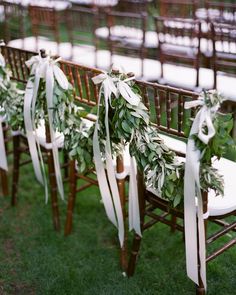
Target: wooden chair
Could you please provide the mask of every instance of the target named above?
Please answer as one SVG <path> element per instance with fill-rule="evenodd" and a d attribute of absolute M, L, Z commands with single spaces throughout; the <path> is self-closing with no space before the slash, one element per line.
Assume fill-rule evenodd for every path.
<path fill-rule="evenodd" d="M 1 5 L 2 4 L 4 9 L 4 13 L 3 17 L 4 21 L 3 25 L 4 29 L 3 35 L 0 37 L 3 39 L 8 43 L 10 40 L 15 39 L 22 39 L 25 37 L 26 31 L 26 25 L 25 21 L 26 17 L 26 11 L 24 7 L 20 4 L 19 4 L 12 2 L 5 1 L 1 1 Z M 22 40 L 22 46 L 24 45 Z"/>
<path fill-rule="evenodd" d="M 29 5 L 28 10 L 31 26 L 32 33 L 35 40 L 34 48 L 29 48 L 32 50 L 39 50 L 40 48 L 44 48 L 47 50 L 52 51 L 53 54 L 60 54 L 60 39 L 59 22 L 59 18 L 58 11 L 54 8 L 45 7 Z M 50 39 L 55 41 L 57 43 L 48 42 Z M 45 37 L 50 38 L 49 40 L 45 39 Z M 44 43 L 41 42 L 43 39 Z"/>
<path fill-rule="evenodd" d="M 95 31 L 98 26 L 98 10 L 95 8 L 88 8 L 77 6 L 79 7 L 74 7 L 67 9 L 66 14 L 66 25 L 69 38 L 69 41 L 71 45 L 71 59 L 85 65 L 96 66 L 97 62 L 97 41 Z M 89 64 L 86 64 L 87 60 Z"/>
<path fill-rule="evenodd" d="M 195 112 L 184 109 L 184 101 L 193 100 L 199 96 L 196 93 L 156 84 L 141 82 L 137 83 L 146 94 L 145 101 L 146 105 L 150 107 L 156 126 L 160 131 L 160 136 L 163 138 L 166 145 L 180 156 L 185 157 L 186 145 L 184 140 L 185 136 L 186 128 L 189 129 L 188 122 L 189 118 L 193 116 Z M 163 199 L 152 189 L 145 186 L 143 179 L 142 171 L 140 171 L 138 176 L 139 188 L 139 201 L 141 221 L 140 222 L 143 234 L 143 238 L 145 238 L 145 231 L 150 228 L 156 223 L 160 222 L 170 226 L 172 231 L 178 230 L 183 233 L 184 229 L 183 222 L 184 215 L 181 207 L 174 208 L 168 201 Z M 233 222 L 228 222 L 222 219 L 228 216 L 235 216 L 236 202 L 234 196 L 234 192 L 230 194 L 227 186 L 233 185 L 234 180 L 231 175 L 236 167 L 235 163 L 226 159 L 221 159 L 217 166 L 220 170 L 220 174 L 224 173 L 225 179 L 226 193 L 224 197 L 216 197 L 211 194 L 203 193 L 203 209 L 204 213 L 208 212 L 209 216 L 205 221 L 205 229 L 209 220 L 222 228 L 215 233 L 206 238 L 206 245 L 210 244 L 217 239 L 231 231 L 235 231 L 235 217 Z M 135 234 L 131 251 L 128 269 L 128 276 L 133 276 L 142 238 Z M 233 238 L 221 247 L 208 255 L 206 259 L 207 263 L 234 245 L 236 242 L 235 238 Z M 206 294 L 201 281 L 197 289 L 197 294 L 200 295 Z M 228 102 L 228 106 L 231 106 L 231 110 L 235 113 L 235 103 Z M 168 266 L 171 270 L 171 265 Z"/>
<path fill-rule="evenodd" d="M 213 87 L 220 91 L 232 100 L 236 100 L 236 96 L 234 91 L 236 80 L 235 70 L 236 64 L 236 25 L 229 24 L 211 23 L 211 39 L 213 48 L 212 55 L 212 65 L 214 72 L 214 83 Z"/>
<path fill-rule="evenodd" d="M 160 16 L 165 17 L 172 17 L 177 18 L 175 17 L 182 18 L 195 19 L 195 12 L 198 6 L 199 1 L 193 0 L 160 0 L 159 2 Z"/>
<path fill-rule="evenodd" d="M 129 70 L 137 74 L 137 76 L 142 77 L 144 76 L 144 61 L 146 54 L 145 42 L 147 19 L 147 15 L 143 14 L 120 12 L 109 12 L 107 16 L 108 36 L 108 43 L 110 54 L 110 64 L 114 63 L 120 65 L 129 71 Z M 137 62 L 135 68 L 131 66 L 132 60 L 132 59 L 128 57 L 135 57 Z M 123 55 L 126 57 L 124 61 Z"/>
<path fill-rule="evenodd" d="M 235 1 L 226 1 L 228 2 L 222 1 L 218 2 L 212 1 L 205 1 L 206 17 L 207 21 L 210 22 L 218 22 L 222 23 L 235 24 L 236 22 L 236 5 Z"/>
<path fill-rule="evenodd" d="M 76 101 L 88 111 L 97 104 L 99 95 L 99 89 L 97 85 L 93 84 L 91 78 L 101 73 L 101 71 L 93 68 L 86 67 L 73 63 L 63 63 L 62 66 L 63 71 L 68 74 L 69 80 L 73 85 L 75 92 L 75 97 Z M 98 187 L 98 182 L 96 178 L 96 172 L 93 170 L 87 171 L 84 173 L 79 173 L 78 171 L 77 164 L 75 160 L 71 160 L 69 164 L 69 194 L 68 199 L 66 221 L 64 231 L 65 236 L 71 234 L 73 226 L 73 216 L 75 208 L 76 199 L 81 191 L 90 187 L 94 185 Z M 117 179 L 118 186 L 123 213 L 124 221 L 126 217 L 125 208 L 126 201 L 125 188 L 125 179 Z M 126 271 L 127 269 L 127 237 L 126 235 L 124 246 L 120 250 L 120 263 L 123 270 Z M 117 173 L 122 173 L 125 169 L 124 161 L 122 157 L 118 157 L 116 161 L 116 169 Z M 96 118 L 96 116 L 89 114 L 86 120 L 94 121 Z"/>
<path fill-rule="evenodd" d="M 60 230 L 60 223 L 58 201 L 57 202 L 58 197 L 56 180 L 55 173 L 54 163 L 52 151 L 50 145 L 51 141 L 49 129 L 47 125 L 45 127 L 37 131 L 39 134 L 39 140 L 42 152 L 44 153 L 48 165 L 49 179 L 49 183 L 51 199 L 51 203 L 53 216 L 53 223 L 55 230 Z M 13 165 L 12 188 L 12 196 L 11 200 L 12 206 L 15 206 L 17 202 L 17 196 L 19 185 L 19 177 L 20 167 L 32 162 L 30 158 L 21 157 L 25 154 L 29 156 L 29 150 L 27 140 L 25 136 L 21 132 L 17 131 L 13 131 Z M 5 58 L 6 62 L 10 67 L 12 74 L 12 79 L 22 84 L 23 88 L 26 83 L 29 77 L 29 71 L 25 63 L 28 59 L 34 55 L 35 53 L 24 50 L 15 48 L 7 47 L 3 47 L 3 54 Z M 58 143 L 62 141 L 58 137 Z"/>
<path fill-rule="evenodd" d="M 178 19 L 162 17 L 154 17 L 158 39 L 159 49 L 157 57 L 160 61 L 161 65 L 160 81 L 171 85 L 191 89 L 196 88 L 200 86 L 199 78 L 200 56 L 200 38 L 201 26 L 200 22 L 196 20 Z M 187 66 L 192 69 L 186 69 L 186 67 L 178 67 L 179 65 Z M 170 66 L 170 64 L 174 65 L 178 65 L 177 67 Z"/>
<path fill-rule="evenodd" d="M 122 12 L 135 13 L 148 13 L 148 7 L 149 1 L 145 0 L 121 0 L 117 3 L 119 4 L 115 6 L 113 10 Z"/>

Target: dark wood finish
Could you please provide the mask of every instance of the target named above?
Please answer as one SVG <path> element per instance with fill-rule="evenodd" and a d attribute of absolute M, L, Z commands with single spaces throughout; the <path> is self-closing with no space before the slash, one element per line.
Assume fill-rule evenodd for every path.
<path fill-rule="evenodd" d="M 148 7 L 149 1 L 147 0 L 119 0 L 118 5 L 116 5 L 113 9 L 113 10 L 122 12 L 135 13 L 148 13 Z"/>
<path fill-rule="evenodd" d="M 38 45 L 38 39 L 40 36 L 47 37 L 56 41 L 57 45 L 57 53 L 60 54 L 59 49 L 60 38 L 59 27 L 59 17 L 58 13 L 55 8 L 44 7 L 38 6 L 29 5 L 28 7 L 28 11 L 31 25 L 31 29 L 34 37 L 36 37 L 36 46 L 35 50 L 39 50 Z"/>
<path fill-rule="evenodd" d="M 193 92 L 179 89 L 158 84 L 137 81 L 143 93 L 148 93 L 144 101 L 146 105 L 150 108 L 152 120 L 155 122 L 158 129 L 171 136 L 176 135 L 180 140 L 185 138 L 184 130 L 187 126 L 187 122 L 190 117 L 194 115 L 194 112 L 183 108 L 184 101 L 193 100 L 197 98 L 198 94 Z M 139 191 L 139 198 L 141 222 L 141 227 L 143 234 L 142 238 L 137 235 L 134 235 L 132 248 L 131 248 L 127 274 L 131 277 L 134 273 L 141 242 L 144 238 L 145 231 L 154 225 L 160 222 L 166 224 L 173 230 L 174 229 L 184 233 L 183 220 L 184 216 L 182 208 L 174 208 L 170 206 L 169 202 L 155 195 L 146 189 L 143 183 L 142 174 L 139 177 L 139 184 L 144 188 Z M 207 232 L 207 222 L 213 222 L 224 228 L 222 230 L 218 230 L 208 238 L 206 236 L 206 245 L 207 245 L 231 231 L 235 231 L 235 220 L 231 223 L 225 223 L 222 219 L 228 216 L 235 216 L 235 211 L 225 216 L 218 216 L 210 217 L 204 221 L 206 234 Z M 236 243 L 236 239 L 233 239 L 220 248 L 207 255 L 206 262 L 210 261 L 218 256 L 234 245 Z M 207 213 L 207 193 L 202 191 L 203 203 L 203 212 Z M 205 291 L 202 283 L 200 279 L 200 284 L 196 288 L 196 295 L 204 295 Z M 235 112 L 235 103 L 228 103 L 232 111 Z"/>
<path fill-rule="evenodd" d="M 235 67 L 236 69 L 236 56 L 235 51 L 232 51 L 232 47 L 231 45 L 235 46 L 236 42 L 236 25 L 227 24 L 211 23 L 211 39 L 213 47 L 212 64 L 214 72 L 214 88 L 218 89 L 217 88 L 217 74 L 223 74 L 218 72 L 223 72 L 234 77 L 236 76 Z"/>
<path fill-rule="evenodd" d="M 193 19 L 195 18 L 195 12 L 198 6 L 199 2 L 200 1 L 194 0 L 160 0 L 159 3 L 160 12 L 160 16 L 167 17 L 175 17 Z"/>
<path fill-rule="evenodd" d="M 128 262 L 127 259 L 127 242 L 128 242 L 126 218 L 127 213 L 126 210 L 126 203 L 125 184 L 125 179 L 118 179 L 117 181 L 120 198 L 123 216 L 124 225 L 125 231 L 124 243 L 120 253 L 120 263 L 122 268 L 126 273 L 127 269 Z M 117 173 L 123 173 L 124 171 L 124 164 L 122 156 L 118 156 L 117 159 Z"/>
<path fill-rule="evenodd" d="M 146 56 L 145 39 L 146 35 L 147 21 L 147 14 L 143 13 L 139 13 L 115 12 L 109 12 L 107 16 L 107 25 L 109 33 L 108 38 L 108 45 L 111 55 L 111 59 L 110 63 L 112 66 L 113 60 L 112 58 L 114 54 L 125 55 L 136 57 L 140 59 L 141 75 L 143 77 L 144 68 L 143 61 Z M 114 26 L 123 26 L 124 28 L 123 35 L 118 37 L 114 32 Z M 136 29 L 140 32 L 131 37 L 129 32 Z M 136 38 L 135 42 L 132 41 Z"/>
<path fill-rule="evenodd" d="M 0 37 L 6 42 L 8 42 L 13 39 L 19 39 L 24 38 L 26 33 L 25 30 L 26 25 L 25 22 L 26 12 L 24 8 L 21 4 L 12 3 L 7 1 L 1 1 L 1 5 L 3 5 L 4 11 L 3 17 L 4 21 L 3 24 L 4 32 L 0 32 L 4 34 Z"/>
<path fill-rule="evenodd" d="M 182 19 L 178 18 L 154 17 L 158 39 L 159 49 L 158 55 L 161 63 L 161 79 L 163 83 L 165 80 L 163 69 L 163 64 L 168 63 L 179 65 L 183 65 L 193 67 L 196 71 L 196 81 L 194 87 L 199 87 L 199 77 L 200 55 L 200 43 L 201 23 L 196 20 Z M 186 39 L 190 40 L 186 43 Z"/>
<path fill-rule="evenodd" d="M 66 26 L 69 38 L 69 42 L 70 42 L 72 47 L 71 50 L 71 58 L 74 59 L 74 48 L 76 45 L 79 46 L 86 44 L 87 45 L 94 46 L 94 48 L 88 48 L 88 50 L 94 51 L 94 56 L 95 66 L 97 63 L 96 59 L 97 43 L 97 39 L 95 33 L 96 28 L 98 27 L 99 21 L 98 9 L 94 8 L 88 8 L 77 6 L 79 7 L 74 7 L 67 9 L 66 14 Z"/>
<path fill-rule="evenodd" d="M 234 0 L 231 0 L 231 2 L 229 1 L 205 1 L 205 5 L 207 16 L 207 21 L 212 22 L 222 23 L 229 24 L 236 24 L 236 4 Z M 212 13 L 213 10 L 219 13 Z"/>

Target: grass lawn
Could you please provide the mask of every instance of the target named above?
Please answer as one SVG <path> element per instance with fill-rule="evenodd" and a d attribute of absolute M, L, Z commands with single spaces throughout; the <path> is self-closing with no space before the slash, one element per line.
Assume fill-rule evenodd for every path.
<path fill-rule="evenodd" d="M 107 219 L 96 188 L 89 189 L 78 195 L 74 223 L 74 230 L 72 235 L 66 238 L 63 235 L 63 231 L 56 233 L 52 228 L 50 204 L 45 205 L 43 189 L 37 184 L 32 171 L 32 167 L 28 166 L 21 170 L 19 201 L 16 208 L 11 208 L 9 198 L 0 197 L 0 295 L 10 294 L 25 295 L 31 294 L 80 295 L 156 295 L 188 295 L 195 294 L 194 284 L 186 276 L 185 270 L 184 247 L 181 233 L 171 234 L 166 226 L 159 224 L 145 233 L 140 257 L 135 276 L 130 279 L 123 277 L 119 265 L 119 256 L 116 230 Z M 236 248 L 233 248 L 209 264 L 207 268 L 208 274 L 208 294 L 227 295 L 235 294 L 236 278 Z M 64 226 L 66 204 L 61 201 L 60 205 L 62 220 Z"/>

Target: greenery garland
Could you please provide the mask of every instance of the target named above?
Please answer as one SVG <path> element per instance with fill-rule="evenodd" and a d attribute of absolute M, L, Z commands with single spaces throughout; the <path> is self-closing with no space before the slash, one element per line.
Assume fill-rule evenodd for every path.
<path fill-rule="evenodd" d="M 131 106 L 120 94 L 118 97 L 112 94 L 111 105 L 109 112 L 109 118 L 110 136 L 113 148 L 122 143 L 129 143 L 131 155 L 135 157 L 137 162 L 138 168 L 143 172 L 146 185 L 156 191 L 159 196 L 171 202 L 174 207 L 183 202 L 184 174 L 185 164 L 177 160 L 176 154 L 167 147 L 159 136 L 157 127 L 153 126 L 150 122 L 149 118 L 150 116 L 148 111 L 141 101 L 138 106 Z M 210 141 L 208 145 L 203 144 L 195 134 L 194 138 L 197 147 L 199 147 L 202 154 L 200 169 L 200 178 L 201 188 L 206 191 L 213 189 L 217 195 L 223 195 L 223 178 L 212 165 L 212 159 L 215 157 L 219 158 L 223 156 L 224 152 L 234 143 L 230 135 L 233 124 L 231 115 L 226 115 L 218 112 L 213 120 L 216 134 Z M 105 139 L 105 127 L 104 123 L 105 111 L 104 97 L 102 92 L 102 97 L 99 118 L 100 134 L 101 144 Z M 207 105 L 214 105 L 223 101 L 223 97 L 216 92 L 207 92 L 203 95 Z M 127 82 L 134 92 L 139 95 L 140 91 L 132 80 Z M 110 76 L 124 80 L 129 77 L 124 74 L 115 74 L 111 71 Z"/>
<path fill-rule="evenodd" d="M 17 83 L 14 82 L 10 80 L 11 74 L 10 70 L 5 66 L 5 62 L 2 56 L 2 61 L 0 65 L 0 106 L 1 110 L 0 111 L 0 115 L 6 115 L 6 119 L 12 128 L 13 130 L 17 130 L 19 125 L 21 126 L 23 123 L 22 108 L 23 110 L 23 98 L 24 92 L 17 87 Z"/>
<path fill-rule="evenodd" d="M 170 201 L 175 206 L 179 205 L 183 199 L 184 163 L 178 162 L 175 153 L 168 148 L 158 134 L 158 129 L 150 123 L 150 116 L 148 111 L 144 104 L 140 101 L 139 106 L 132 106 L 120 95 L 116 96 L 112 94 L 110 103 L 109 116 L 109 121 L 110 135 L 113 152 L 118 153 L 129 143 L 131 155 L 135 156 L 139 169 L 144 172 L 144 177 L 147 187 L 155 189 L 161 197 Z M 53 100 L 54 104 L 53 123 L 55 130 L 63 133 L 65 138 L 65 148 L 68 152 L 70 157 L 78 161 L 79 172 L 82 173 L 94 167 L 93 158 L 93 145 L 92 140 L 94 129 L 94 124 L 87 125 L 86 121 L 83 119 L 87 114 L 84 110 L 75 104 L 72 85 L 66 92 L 55 80 Z M 200 150 L 203 156 L 201 160 L 200 173 L 200 182 L 203 190 L 213 189 L 218 194 L 223 194 L 223 179 L 216 169 L 212 167 L 212 159 L 215 155 L 218 159 L 223 155 L 226 149 L 233 143 L 230 133 L 233 125 L 231 116 L 217 113 L 213 121 L 214 126 L 217 134 L 211 139 L 208 145 L 204 145 L 195 134 L 194 137 L 196 145 Z M 18 93 L 16 98 L 15 93 L 16 86 L 7 78 L 6 88 L 11 90 L 9 95 L 1 95 L 1 103 L 6 111 L 9 122 L 13 129 L 19 128 L 24 130 L 23 117 L 23 95 Z M 45 112 L 45 82 L 41 80 L 37 100 L 35 117 L 37 123 L 42 119 L 47 119 L 47 115 Z M 104 118 L 105 118 L 105 112 L 104 93 L 101 93 L 101 103 L 99 115 L 99 134 L 101 149 L 104 152 L 104 144 L 106 137 Z M 208 92 L 205 96 L 206 103 L 213 104 L 217 102 L 221 103 L 222 99 L 216 92 L 212 93 Z M 123 80 L 127 79 L 128 75 L 112 72 L 107 74 L 112 77 Z M 140 96 L 140 91 L 135 82 L 131 80 L 127 83 L 136 94 Z M 1 75 L 6 73 L 0 71 Z"/>

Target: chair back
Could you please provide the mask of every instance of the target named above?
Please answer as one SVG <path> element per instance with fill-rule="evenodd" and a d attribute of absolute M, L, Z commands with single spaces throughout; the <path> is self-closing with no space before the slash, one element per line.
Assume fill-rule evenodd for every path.
<path fill-rule="evenodd" d="M 167 17 L 175 17 L 184 18 L 195 19 L 195 13 L 198 6 L 198 1 L 194 0 L 160 0 L 159 3 L 160 12 L 160 16 Z"/>
<path fill-rule="evenodd" d="M 67 9 L 66 14 L 66 25 L 69 38 L 69 42 L 71 43 L 72 47 L 76 45 L 81 45 L 85 44 L 89 45 L 93 45 L 97 48 L 96 40 L 95 31 L 98 26 L 98 10 L 95 8 L 89 8 L 81 7 L 77 6 L 79 7 L 73 7 L 69 9 Z"/>
<path fill-rule="evenodd" d="M 199 21 L 195 20 L 191 20 L 175 18 L 155 17 L 155 22 L 159 45 L 160 55 L 160 60 L 162 64 L 166 62 L 176 64 L 184 64 L 197 65 L 199 64 L 200 46 L 200 37 L 201 25 Z"/>
<path fill-rule="evenodd" d="M 221 1 L 217 2 L 213 1 L 206 1 L 205 7 L 206 7 L 207 20 L 210 22 L 212 21 L 215 22 L 226 23 L 231 24 L 235 24 L 236 22 L 236 5 L 235 1 L 230 1 L 232 2 L 226 1 Z"/>
<path fill-rule="evenodd" d="M 21 39 L 25 37 L 26 31 L 25 33 L 26 26 L 25 21 L 26 15 L 24 7 L 20 4 L 19 3 L 17 4 L 13 2 L 12 3 L 7 1 L 1 1 L 2 6 L 3 4 L 4 12 L 3 18 L 4 20 L 4 25 L 3 23 L 4 29 L 4 36 L 2 36 L 6 42 L 8 42 L 13 39 Z"/>
<path fill-rule="evenodd" d="M 136 13 L 148 12 L 148 5 L 149 1 L 147 0 L 120 0 L 117 6 L 115 6 L 113 10 L 125 12 Z"/>
<path fill-rule="evenodd" d="M 145 57 L 146 53 L 145 46 L 145 39 L 147 20 L 147 15 L 144 13 L 140 14 L 136 13 L 118 12 L 109 12 L 107 16 L 107 24 L 109 33 L 108 36 L 108 44 L 111 55 L 116 54 L 134 57 L 140 58 L 141 63 Z"/>
<path fill-rule="evenodd" d="M 229 24 L 211 23 L 211 29 L 213 49 L 213 55 L 212 60 L 214 71 L 214 88 L 218 87 L 217 86 L 217 81 L 216 77 L 218 71 L 226 72 L 228 76 L 229 75 L 236 76 L 235 67 L 236 69 L 236 25 Z"/>
<path fill-rule="evenodd" d="M 28 11 L 30 19 L 31 27 L 33 36 L 37 38 L 40 36 L 49 38 L 55 40 L 58 45 L 60 42 L 59 24 L 59 20 L 58 13 L 55 8 L 44 7 L 38 6 L 29 5 L 28 7 Z M 37 43 L 35 47 L 38 47 Z M 37 50 L 40 48 L 36 48 Z"/>

